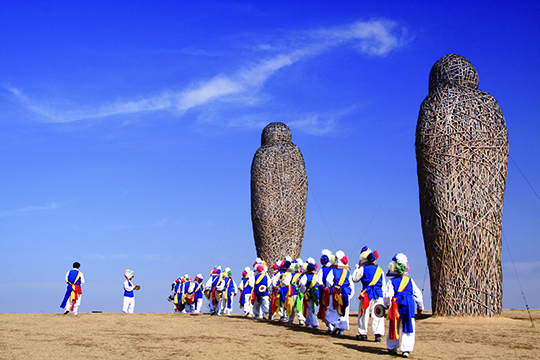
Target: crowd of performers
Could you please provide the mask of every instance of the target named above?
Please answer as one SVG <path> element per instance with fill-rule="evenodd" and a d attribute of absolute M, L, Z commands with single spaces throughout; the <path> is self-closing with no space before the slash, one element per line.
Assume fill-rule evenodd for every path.
<path fill-rule="evenodd" d="M 234 297 L 239 294 L 240 307 L 244 313 L 244 317 L 292 323 L 297 317 L 299 325 L 318 329 L 320 320 L 327 326 L 326 332 L 342 337 L 345 330 L 349 330 L 349 311 L 351 300 L 355 294 L 354 283 L 362 283 L 362 289 L 359 295 L 358 324 L 358 340 L 367 341 L 369 317 L 372 316 L 372 330 L 375 342 L 381 342 L 385 332 L 384 312 L 389 321 L 389 329 L 387 337 L 387 348 L 390 353 L 397 354 L 399 350 L 406 358 L 414 348 L 415 336 L 415 313 L 423 311 L 423 297 L 419 288 L 409 276 L 409 264 L 406 256 L 401 253 L 395 255 L 389 264 L 387 276 L 377 263 L 378 253 L 365 246 L 361 252 L 359 261 L 352 272 L 347 257 L 342 250 L 334 254 L 329 250 L 323 250 L 319 269 L 315 260 L 311 257 L 305 262 L 288 256 L 280 262 L 270 266 L 258 257 L 253 266 L 245 268 L 238 286 L 232 277 L 232 272 L 230 268 L 223 270 L 218 266 L 211 271 L 210 276 L 204 284 L 203 275 L 199 274 L 192 280 L 188 274 L 172 283 L 172 294 L 168 299 L 174 303 L 175 311 L 189 313 L 202 313 L 203 295 L 209 300 L 210 315 L 231 315 Z"/>

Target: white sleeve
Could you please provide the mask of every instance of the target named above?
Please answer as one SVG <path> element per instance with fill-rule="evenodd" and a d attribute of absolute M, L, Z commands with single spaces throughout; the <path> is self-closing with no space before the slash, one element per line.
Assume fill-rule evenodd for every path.
<path fill-rule="evenodd" d="M 234 294 L 236 295 L 238 292 L 238 288 L 235 281 L 234 280 L 233 278 L 232 280 L 232 284 L 234 288 Z"/>
<path fill-rule="evenodd" d="M 212 286 L 212 277 L 210 277 L 207 281 L 205 285 L 205 290 L 210 290 Z"/>
<path fill-rule="evenodd" d="M 68 281 L 69 272 L 70 272 L 69 270 L 66 274 L 65 278 L 65 282 L 69 284 L 69 279 Z"/>
<path fill-rule="evenodd" d="M 353 282 L 352 281 L 352 276 L 350 271 L 349 274 L 349 279 L 348 279 L 350 284 L 351 292 L 350 297 L 352 298 L 355 294 L 355 287 Z"/>
<path fill-rule="evenodd" d="M 413 297 L 416 303 L 417 309 L 421 311 L 422 310 L 424 309 L 423 302 L 423 295 L 421 291 L 416 284 L 412 278 L 410 280 L 412 284 L 413 288 Z"/>
<path fill-rule="evenodd" d="M 291 282 L 292 278 L 292 273 L 288 272 L 287 271 L 285 278 L 282 282 L 282 287 L 289 286 Z"/>
<path fill-rule="evenodd" d="M 303 293 L 305 293 L 307 287 L 306 286 L 307 281 L 307 277 L 304 273 L 304 275 L 302 275 L 299 281 L 299 291 Z"/>
<path fill-rule="evenodd" d="M 392 299 L 394 295 L 394 290 L 393 285 L 391 281 L 388 281 L 386 284 L 386 288 L 384 292 L 383 299 L 384 297 L 384 305 L 387 309 L 389 307 Z"/>
<path fill-rule="evenodd" d="M 250 274 L 249 276 L 248 285 L 252 287 L 253 288 L 255 284 L 255 279 L 253 274 Z"/>
<path fill-rule="evenodd" d="M 356 268 L 352 274 L 352 280 L 354 283 L 358 283 L 362 278 L 364 275 L 364 268 L 365 267 L 361 266 L 357 268 Z"/>
<path fill-rule="evenodd" d="M 80 276 L 81 285 L 84 284 L 85 280 L 82 272 L 81 271 Z"/>
<path fill-rule="evenodd" d="M 322 268 L 317 272 L 316 277 L 316 284 L 319 286 L 323 286 L 324 284 L 324 280 L 322 276 Z"/>
<path fill-rule="evenodd" d="M 127 280 L 125 280 L 124 283 L 124 287 L 125 291 L 133 291 L 133 290 L 135 286 L 136 285 L 131 284 L 131 286 Z"/>
<path fill-rule="evenodd" d="M 216 287 L 216 290 L 221 292 L 222 291 L 224 290 L 225 281 L 222 278 L 221 280 Z"/>
<path fill-rule="evenodd" d="M 244 288 L 244 282 L 243 280 L 245 279 L 241 279 L 241 280 L 238 286 L 238 290 L 241 292 Z"/>
<path fill-rule="evenodd" d="M 326 282 L 329 286 L 333 286 L 334 282 L 334 273 L 333 268 L 331 272 L 330 270 L 325 280 Z"/>

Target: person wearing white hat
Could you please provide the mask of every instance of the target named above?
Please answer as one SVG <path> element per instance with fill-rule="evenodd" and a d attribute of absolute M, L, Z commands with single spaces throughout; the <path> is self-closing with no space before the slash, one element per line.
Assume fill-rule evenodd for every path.
<path fill-rule="evenodd" d="M 239 303 L 244 312 L 244 317 L 250 317 L 250 318 L 254 316 L 253 311 L 253 305 L 251 299 L 254 283 L 253 277 L 251 276 L 252 272 L 250 268 L 246 267 L 242 273 L 242 279 L 239 284 L 238 288 L 240 291 L 240 296 Z"/>
<path fill-rule="evenodd" d="M 387 348 L 390 354 L 397 354 L 398 349 L 402 352 L 402 356 L 407 358 L 414 349 L 415 339 L 415 309 L 420 313 L 423 311 L 423 296 L 421 291 L 415 283 L 413 279 L 409 277 L 409 265 L 407 257 L 403 253 L 399 253 L 394 256 L 389 264 L 389 269 L 387 274 L 390 278 L 386 285 L 386 290 L 384 294 L 384 306 L 388 309 L 389 327 L 389 332 L 387 338 Z"/>
<path fill-rule="evenodd" d="M 356 283 L 361 282 L 362 286 L 362 291 L 358 297 L 359 299 L 358 324 L 357 322 L 358 332 L 357 339 L 363 341 L 367 341 L 369 317 L 372 316 L 372 330 L 375 337 L 375 342 L 381 342 L 384 334 L 384 326 L 385 322 L 383 318 L 375 316 L 375 306 L 379 305 L 383 305 L 383 290 L 386 283 L 384 273 L 376 262 L 378 255 L 377 251 L 373 251 L 365 245 L 361 250 L 360 259 L 352 276 L 352 280 Z"/>
<path fill-rule="evenodd" d="M 326 285 L 330 290 L 330 303 L 327 308 L 326 319 L 329 325 L 329 328 L 333 328 L 332 333 L 340 336 L 344 336 L 344 330 L 349 330 L 349 314 L 350 300 L 354 293 L 354 287 L 351 287 L 352 281 L 350 272 L 348 268 L 348 260 L 343 251 L 337 251 L 335 257 L 335 266 L 325 279 Z"/>
<path fill-rule="evenodd" d="M 140 289 L 139 285 L 133 284 L 134 272 L 131 270 L 127 269 L 124 274 L 125 279 L 124 284 L 124 296 L 122 312 L 125 313 L 134 313 L 135 303 L 134 295 L 133 291 Z"/>

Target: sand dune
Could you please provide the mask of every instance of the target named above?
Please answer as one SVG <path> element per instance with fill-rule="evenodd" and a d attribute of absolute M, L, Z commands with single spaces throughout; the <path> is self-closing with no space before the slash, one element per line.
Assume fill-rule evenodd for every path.
<path fill-rule="evenodd" d="M 356 313 L 351 316 L 351 329 L 342 337 L 329 336 L 324 333 L 325 325 L 319 330 L 308 329 L 296 325 L 246 319 L 238 315 L 218 317 L 214 316 L 165 313 L 128 314 L 110 313 L 81 313 L 77 316 L 57 314 L 0 314 L 0 359 L 174 359 L 178 358 L 215 359 L 373 359 L 395 358 L 387 354 L 385 343 L 374 343 L 372 334 L 368 342 L 357 341 L 354 337 L 356 333 Z M 533 327 L 526 310 L 507 310 L 500 318 L 449 318 L 435 317 L 426 312 L 417 319 L 416 347 L 410 358 L 423 359 L 456 359 L 509 358 L 540 359 L 540 310 L 531 311 L 535 327 Z"/>

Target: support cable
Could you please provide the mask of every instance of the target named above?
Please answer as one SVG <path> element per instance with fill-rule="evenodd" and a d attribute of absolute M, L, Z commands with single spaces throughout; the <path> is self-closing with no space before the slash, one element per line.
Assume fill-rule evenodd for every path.
<path fill-rule="evenodd" d="M 383 198 L 376 209 L 366 227 L 359 239 L 355 247 L 351 253 L 351 257 L 353 253 L 354 254 L 364 236 L 371 224 L 390 191 L 398 176 L 403 168 L 411 153 L 415 146 L 415 144 L 413 144 L 410 150 L 402 164 L 392 181 Z"/>
<path fill-rule="evenodd" d="M 503 230 L 503 233 L 502 231 L 504 241 L 512 263 L 517 280 L 522 296 L 524 300 L 527 311 L 533 328 L 535 327 L 534 324 L 530 311 L 521 283 L 519 279 L 518 273 L 516 269 L 515 264 L 512 257 L 508 243 L 508 241 L 506 241 L 506 237 Z"/>

